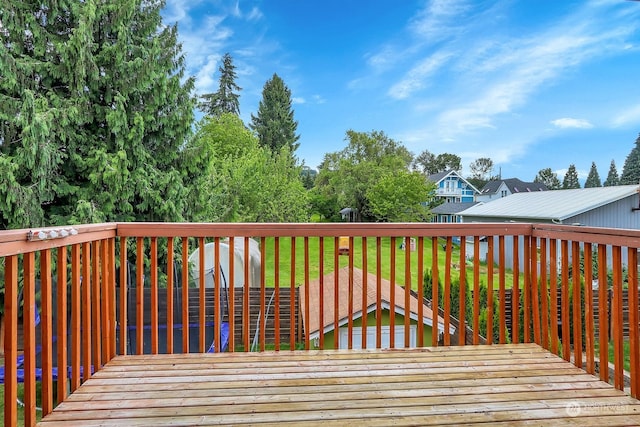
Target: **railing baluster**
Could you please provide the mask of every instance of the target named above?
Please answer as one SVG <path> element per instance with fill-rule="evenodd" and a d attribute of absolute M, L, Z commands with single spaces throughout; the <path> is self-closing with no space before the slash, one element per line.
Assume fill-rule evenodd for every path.
<path fill-rule="evenodd" d="M 336 349 L 340 348 L 339 341 L 339 302 L 340 294 L 339 290 L 340 286 L 339 275 L 339 236 L 334 236 L 333 259 L 334 283 L 333 314 L 334 312 L 334 325 L 333 329 L 334 339 L 334 348 Z"/>
<path fill-rule="evenodd" d="M 126 356 L 128 347 L 127 345 L 128 339 L 128 328 L 129 320 L 127 315 L 128 305 L 128 296 L 129 288 L 128 283 L 129 279 L 128 272 L 127 243 L 127 237 L 120 237 L 120 283 L 119 287 L 120 291 L 119 336 L 120 341 L 119 346 L 119 353 Z"/>
<path fill-rule="evenodd" d="M 324 336 L 324 309 L 325 311 L 324 302 L 324 257 L 325 253 L 324 236 L 320 236 L 319 239 L 319 324 L 319 347 L 323 350 L 325 345 Z M 308 302 L 310 297 L 307 291 L 306 297 Z M 309 307 L 309 303 L 305 306 Z"/>
<path fill-rule="evenodd" d="M 505 238 L 501 234 L 498 239 L 498 249 L 499 257 L 498 255 L 499 273 L 499 340 L 500 344 L 506 343 L 507 328 L 506 319 L 506 302 L 505 298 L 506 292 L 506 280 L 505 249 Z"/>
<path fill-rule="evenodd" d="M 614 385 L 618 390 L 623 390 L 624 386 L 623 357 L 623 324 L 622 289 L 622 264 L 621 247 L 617 245 L 612 247 L 613 261 L 613 296 L 611 312 L 612 324 L 612 330 L 614 350 Z"/>
<path fill-rule="evenodd" d="M 405 272 L 404 289 L 404 299 L 405 313 L 409 312 L 411 306 L 410 302 L 411 280 L 411 237 L 407 236 L 405 239 L 405 264 L 404 268 Z M 409 348 L 411 344 L 410 341 L 411 336 L 410 333 L 410 316 L 404 315 L 404 344 L 405 348 Z M 437 332 L 437 322 L 435 328 Z"/>
<path fill-rule="evenodd" d="M 629 316 L 630 366 L 630 376 L 631 378 L 630 391 L 631 396 L 638 399 L 640 391 L 640 359 L 639 324 L 640 320 L 638 310 L 639 299 L 638 290 L 638 249 L 629 247 L 628 250 L 628 292 Z"/>
<path fill-rule="evenodd" d="M 206 299 L 205 295 L 206 289 L 206 277 L 207 271 L 205 270 L 206 260 L 205 238 L 201 236 L 198 240 L 199 252 L 199 278 L 198 301 L 198 352 L 203 353 L 205 352 L 205 327 L 206 305 Z M 215 270 L 217 270 L 215 260 L 212 260 Z"/>
<path fill-rule="evenodd" d="M 532 275 L 531 258 L 532 254 L 531 247 L 531 239 L 528 235 L 523 237 L 524 242 L 523 247 L 524 253 L 523 255 L 525 259 L 523 273 L 523 304 L 524 308 L 523 323 L 523 343 L 531 343 L 530 335 L 530 331 L 532 319 L 531 288 L 531 273 Z"/>
<path fill-rule="evenodd" d="M 539 293 L 540 284 L 538 278 L 538 238 L 530 238 L 531 243 L 530 248 L 531 261 L 530 264 L 531 273 L 530 278 L 530 295 L 531 305 L 530 310 L 532 311 L 533 337 L 535 343 L 541 346 L 540 315 L 540 303 L 539 299 L 540 291 Z"/>
<path fill-rule="evenodd" d="M 438 240 L 437 236 L 431 236 L 432 262 L 432 302 L 431 306 L 432 310 L 432 339 L 431 345 L 436 348 L 438 344 L 438 324 L 439 302 L 439 279 L 438 256 Z"/>
<path fill-rule="evenodd" d="M 494 271 L 493 273 L 494 265 L 494 236 L 487 236 L 487 245 L 488 243 L 487 252 L 487 299 L 486 303 L 487 305 L 486 328 L 486 340 L 489 345 L 493 343 L 493 318 L 494 314 L 493 305 L 493 289 Z"/>
<path fill-rule="evenodd" d="M 58 376 L 57 383 L 57 399 L 58 403 L 65 401 L 67 396 L 68 362 L 68 335 L 67 323 L 68 319 L 67 312 L 68 305 L 67 282 L 67 246 L 58 247 L 56 260 L 57 268 L 57 285 L 56 289 L 57 295 L 57 317 L 56 321 L 57 347 Z"/>
<path fill-rule="evenodd" d="M 71 259 L 72 264 L 71 269 L 72 274 L 71 313 L 71 360 L 72 366 L 70 390 L 73 393 L 80 385 L 81 342 L 81 253 L 80 244 L 76 244 L 72 246 Z"/>
<path fill-rule="evenodd" d="M 259 329 L 259 341 L 260 351 L 265 351 L 266 329 L 266 315 L 265 311 L 266 303 L 265 305 L 266 293 L 266 277 L 265 268 L 261 268 L 260 274 L 261 274 L 260 292 Z M 261 248 L 261 266 L 266 266 L 266 254 L 267 250 L 266 243 L 266 237 L 262 236 L 260 248 Z"/>
<path fill-rule="evenodd" d="M 174 237 L 167 237 L 167 284 L 166 293 L 167 297 L 166 312 L 166 326 L 167 330 L 166 339 L 167 339 L 166 350 L 167 354 L 172 354 L 174 351 L 174 321 L 173 317 L 174 309 L 174 295 L 175 285 L 174 276 L 175 272 L 174 265 Z"/>
<path fill-rule="evenodd" d="M 544 349 L 549 349 L 549 303 L 549 295 L 547 286 L 548 282 L 547 269 L 547 239 L 543 237 L 540 241 L 540 280 L 539 280 L 541 308 L 541 344 Z"/>
<path fill-rule="evenodd" d="M 363 273 L 362 294 L 362 331 L 361 348 L 364 349 L 368 347 L 367 338 L 367 329 L 368 323 L 367 319 L 368 311 L 368 297 L 367 299 L 368 291 L 368 276 L 367 253 L 367 238 L 363 236 L 361 241 L 362 249 L 362 269 Z"/>
<path fill-rule="evenodd" d="M 92 256 L 91 263 L 91 288 L 92 286 L 91 295 L 92 300 L 91 309 L 92 352 L 92 360 L 96 370 L 102 365 L 101 353 L 102 354 L 102 331 L 101 294 L 100 267 L 100 256 L 102 241 L 93 241 L 91 247 L 91 252 Z"/>
<path fill-rule="evenodd" d="M 608 297 L 607 270 L 607 266 L 606 245 L 598 244 L 598 276 L 599 310 L 598 316 L 599 322 L 599 339 L 600 379 L 605 382 L 609 380 L 608 357 L 609 340 L 608 335 L 609 329 L 608 314 L 608 305 L 607 301 Z"/>
<path fill-rule="evenodd" d="M 244 262 L 243 293 L 243 324 L 244 334 L 243 341 L 244 351 L 247 352 L 251 350 L 250 335 L 251 324 L 250 309 L 250 292 L 249 273 L 250 263 L 249 240 L 249 236 L 244 236 Z"/>
<path fill-rule="evenodd" d="M 136 264 L 136 354 L 141 355 L 144 351 L 144 239 L 139 236 L 136 240 L 136 257 L 137 255 Z"/>
<path fill-rule="evenodd" d="M 304 248 L 304 299 L 305 303 L 304 312 L 298 315 L 303 318 L 302 324 L 306 326 L 306 331 L 304 331 L 304 341 L 305 351 L 310 349 L 309 325 L 310 323 L 310 278 L 310 260 L 309 256 L 310 252 L 309 243 L 309 237 L 305 235 L 303 240 Z M 320 314 L 320 319 L 318 332 L 321 337 L 323 328 L 322 321 L 322 314 Z M 321 289 L 318 300 L 321 303 L 323 299 L 323 294 Z M 322 287 L 322 276 L 320 276 L 320 287 Z M 322 311 L 323 307 L 321 304 L 319 311 Z M 318 242 L 322 242 L 322 237 L 320 237 Z"/>
<path fill-rule="evenodd" d="M 151 332 L 151 354 L 158 354 L 159 350 L 159 344 L 158 340 L 159 336 L 158 303 L 158 245 L 156 236 L 150 239 L 150 314 Z"/>
<path fill-rule="evenodd" d="M 91 377 L 92 355 L 92 330 L 91 326 L 92 322 L 92 297 L 91 262 L 92 257 L 91 248 L 91 244 L 87 242 L 82 244 L 82 276 L 81 285 L 82 303 L 81 307 L 82 353 L 82 378 L 84 382 Z"/>
<path fill-rule="evenodd" d="M 466 235 L 461 235 L 460 240 L 459 273 L 459 345 L 464 346 L 466 343 L 466 294 L 467 290 L 466 271 Z"/>
<path fill-rule="evenodd" d="M 474 238 L 474 249 L 473 272 L 473 344 L 476 345 L 480 344 L 479 337 L 480 303 L 480 266 L 479 262 L 480 254 L 480 237 L 476 235 Z"/>
<path fill-rule="evenodd" d="M 584 262 L 585 302 L 584 312 L 585 328 L 585 338 L 586 360 L 586 371 L 591 374 L 595 374 L 594 340 L 594 327 L 593 318 L 594 314 L 593 305 L 593 291 L 592 287 L 593 277 L 593 267 L 592 263 L 593 259 L 592 247 L 591 243 L 584 243 Z"/>
<path fill-rule="evenodd" d="M 513 244 L 512 248 L 513 252 L 513 261 L 512 266 L 513 274 L 512 297 L 511 311 L 512 331 L 512 342 L 516 344 L 520 342 L 520 328 L 519 330 L 520 323 L 519 319 L 520 307 L 520 276 L 519 253 L 519 236 L 513 236 Z"/>
<path fill-rule="evenodd" d="M 190 304 L 189 297 L 189 263 L 188 259 L 189 255 L 189 242 L 187 237 L 182 237 L 182 275 L 181 283 L 182 301 L 182 321 L 182 350 L 184 354 L 189 353 L 190 349 L 189 342 L 190 342 L 189 329 L 189 325 L 190 321 L 189 316 L 189 308 Z"/>
<path fill-rule="evenodd" d="M 389 286 L 390 300 L 389 336 L 389 348 L 396 348 L 395 343 L 395 309 L 396 305 L 395 298 L 396 269 L 396 237 L 392 236 L 390 242 L 390 282 Z"/>
<path fill-rule="evenodd" d="M 376 237 L 376 348 L 381 348 L 382 342 L 382 323 L 381 319 L 382 307 L 382 302 L 381 298 L 382 290 L 381 270 L 382 266 L 382 241 L 380 237 Z"/>
<path fill-rule="evenodd" d="M 214 304 L 213 317 L 214 321 L 213 328 L 214 352 L 219 353 L 221 350 L 220 342 L 221 334 L 221 327 L 222 315 L 221 310 L 222 302 L 221 289 L 222 285 L 221 276 L 220 248 L 220 237 L 216 236 L 214 239 L 214 278 L 214 296 L 213 294 Z M 228 255 L 229 259 L 233 258 L 232 248 L 229 248 Z M 205 343 L 205 346 L 203 352 L 208 350 L 209 343 Z M 206 333 L 206 324 L 201 325 Z M 228 286 L 233 286 L 233 283 L 225 285 Z M 204 306 L 201 306 L 201 310 L 204 311 Z"/>
<path fill-rule="evenodd" d="M 228 351 L 233 352 L 235 345 L 235 291 L 235 283 L 236 279 L 235 274 L 235 250 L 236 244 L 234 235 L 229 236 L 228 245 L 229 249 L 228 251 L 229 267 L 228 290 L 229 294 L 228 303 L 227 321 L 229 326 Z"/>
<path fill-rule="evenodd" d="M 570 331 L 570 323 L 569 286 L 569 259 L 568 240 L 561 240 L 561 293 L 562 297 L 561 304 L 562 345 L 563 357 L 566 361 L 570 361 L 571 354 L 570 347 L 571 336 Z"/>
<path fill-rule="evenodd" d="M 273 288 L 274 296 L 274 328 L 275 348 L 276 352 L 280 350 L 280 239 L 276 236 L 274 239 L 274 290 Z M 265 329 L 266 327 L 266 313 L 265 315 Z"/>
<path fill-rule="evenodd" d="M 551 352 L 557 355 L 558 354 L 558 306 L 557 304 L 558 298 L 557 277 L 558 279 L 557 264 L 557 239 L 551 239 L 550 244 L 550 269 L 549 273 L 550 277 L 550 314 Z"/>
<path fill-rule="evenodd" d="M 582 321 L 581 317 L 582 313 L 581 292 L 580 257 L 580 244 L 576 241 L 572 241 L 572 266 L 573 308 L 572 306 L 573 314 L 573 338 L 574 366 L 582 368 Z"/>
<path fill-rule="evenodd" d="M 353 349 L 353 320 L 354 306 L 353 302 L 354 296 L 354 282 L 353 272 L 354 264 L 354 237 L 350 235 L 349 240 L 348 263 L 348 323 L 348 349 Z"/>
<path fill-rule="evenodd" d="M 53 335 L 52 324 L 52 288 L 51 251 L 48 249 L 41 251 L 41 262 L 40 266 L 41 276 L 41 308 L 42 312 L 41 319 L 41 352 L 42 374 L 42 386 L 41 390 L 42 398 L 42 412 L 43 416 L 49 414 L 53 408 L 53 392 L 52 369 L 53 365 L 52 346 Z"/>
<path fill-rule="evenodd" d="M 417 311 L 417 347 L 424 347 L 424 273 L 424 238 L 419 235 L 417 243 L 417 250 L 418 254 L 417 263 L 417 286 L 418 302 L 419 300 Z"/>
<path fill-rule="evenodd" d="M 35 320 L 37 315 L 36 310 L 37 310 L 35 298 L 35 252 L 27 252 L 23 257 L 23 275 L 24 279 L 23 296 L 24 304 L 23 302 L 24 364 L 24 404 L 25 426 L 31 426 L 35 425 L 36 419 L 36 381 L 35 375 L 36 361 Z"/>
<path fill-rule="evenodd" d="M 448 347 L 451 343 L 449 330 L 450 326 L 451 308 L 451 275 L 452 253 L 452 240 L 451 236 L 446 237 L 445 256 L 445 267 L 444 290 L 443 298 L 444 300 L 444 331 L 443 344 Z M 437 330 L 437 326 L 436 328 L 431 330 Z"/>
<path fill-rule="evenodd" d="M 290 267 L 290 278 L 289 289 L 290 293 L 289 298 L 289 337 L 290 335 L 289 345 L 290 351 L 294 351 L 296 346 L 296 333 L 295 312 L 297 307 L 295 298 L 296 292 L 296 236 L 291 236 L 291 245 L 290 250 L 291 254 Z M 309 260 L 305 257 L 305 263 Z"/>

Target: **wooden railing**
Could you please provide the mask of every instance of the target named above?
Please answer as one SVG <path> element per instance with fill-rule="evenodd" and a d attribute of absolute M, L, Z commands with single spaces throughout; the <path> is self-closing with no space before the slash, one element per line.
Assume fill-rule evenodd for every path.
<path fill-rule="evenodd" d="M 415 333 L 415 346 L 425 346 L 535 342 L 622 390 L 626 385 L 635 398 L 640 390 L 638 323 L 638 269 L 637 250 L 640 246 L 640 231 L 553 225 L 507 223 L 501 224 L 212 224 L 121 223 L 76 226 L 68 236 L 40 239 L 34 230 L 0 231 L 0 257 L 4 272 L 4 425 L 15 425 L 20 397 L 24 400 L 25 425 L 35 425 L 37 405 L 45 415 L 118 354 L 178 352 L 222 351 L 224 323 L 229 329 L 227 351 L 284 350 L 338 347 L 349 348 L 386 345 L 404 347 L 412 345 L 411 333 Z M 625 354 L 622 312 L 622 288 L 628 288 L 628 350 Z M 594 333 L 592 292 L 599 292 L 598 338 Z M 260 248 L 258 278 L 252 264 L 252 241 Z M 224 259 L 224 245 L 237 249 L 243 256 Z M 511 312 L 507 312 L 505 293 L 511 288 Z M 625 359 L 630 365 L 628 377 L 623 370 Z M 339 338 L 340 331 L 346 332 L 346 341 Z M 206 288 L 209 273 L 213 288 Z M 19 397 L 19 382 L 25 383 Z M 215 249 L 207 254 L 207 243 Z M 599 287 L 591 287 L 596 276 Z M 223 267 L 207 269 L 206 264 Z"/>

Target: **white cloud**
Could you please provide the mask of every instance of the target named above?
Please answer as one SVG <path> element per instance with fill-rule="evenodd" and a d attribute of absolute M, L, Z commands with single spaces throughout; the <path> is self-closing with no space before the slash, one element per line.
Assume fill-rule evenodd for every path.
<path fill-rule="evenodd" d="M 628 107 L 623 111 L 613 118 L 612 123 L 614 127 L 619 127 L 627 125 L 636 124 L 640 123 L 640 104 L 636 104 L 638 105 Z"/>
<path fill-rule="evenodd" d="M 589 129 L 593 127 L 591 123 L 585 119 L 567 118 L 560 118 L 550 121 L 553 125 L 559 128 L 565 129 L 569 128 L 582 129 Z"/>
<path fill-rule="evenodd" d="M 437 53 L 419 62 L 398 82 L 389 89 L 388 94 L 392 97 L 398 99 L 404 99 L 410 96 L 415 92 L 423 88 L 428 84 L 427 79 L 437 72 L 443 66 L 449 61 L 451 55 L 444 52 L 437 52 Z"/>
<path fill-rule="evenodd" d="M 293 104 L 305 104 L 306 102 L 305 98 L 301 97 L 292 97 L 291 100 Z"/>

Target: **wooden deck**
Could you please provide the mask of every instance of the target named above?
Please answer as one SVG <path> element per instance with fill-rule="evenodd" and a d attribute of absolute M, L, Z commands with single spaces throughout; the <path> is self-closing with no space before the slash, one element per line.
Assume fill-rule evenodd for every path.
<path fill-rule="evenodd" d="M 533 344 L 447 347 L 401 350 L 303 351 L 287 352 L 125 356 L 117 357 L 40 422 L 41 426 L 137 426 L 255 424 L 266 425 L 447 425 L 580 425 L 640 425 L 640 402 Z"/>

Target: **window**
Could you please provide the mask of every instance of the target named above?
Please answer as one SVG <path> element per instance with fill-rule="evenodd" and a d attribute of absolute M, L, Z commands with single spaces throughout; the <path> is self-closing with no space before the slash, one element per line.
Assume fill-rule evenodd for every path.
<path fill-rule="evenodd" d="M 405 329 L 404 324 L 400 325 L 396 324 L 394 328 L 394 343 L 396 348 L 404 348 Z M 352 328 L 352 349 L 362 349 L 362 326 L 357 326 Z M 376 348 L 376 326 L 367 326 L 366 331 L 367 337 L 366 348 Z M 390 326 L 381 326 L 381 348 L 390 348 Z M 341 327 L 339 330 L 339 349 L 348 349 L 348 327 Z M 410 336 L 409 343 L 412 348 L 416 347 L 417 325 L 411 323 L 409 330 Z"/>

